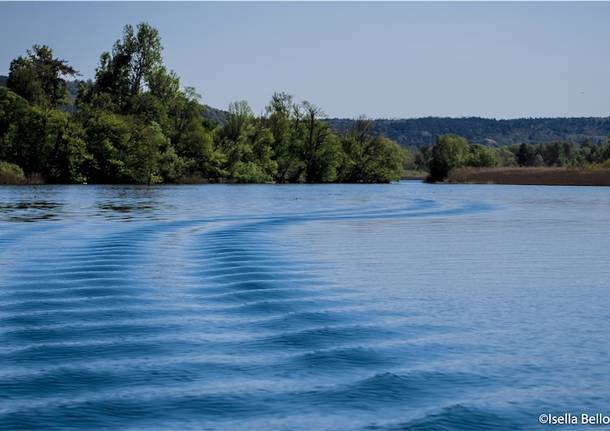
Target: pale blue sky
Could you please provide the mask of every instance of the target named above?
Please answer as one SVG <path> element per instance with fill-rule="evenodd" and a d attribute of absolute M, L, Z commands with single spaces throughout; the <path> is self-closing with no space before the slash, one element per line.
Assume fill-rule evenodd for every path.
<path fill-rule="evenodd" d="M 610 3 L 153 3 L 113 3 L 0 3 L 0 73 L 7 73 L 10 61 L 35 43 L 47 43 L 60 57 L 68 59 L 87 78 L 92 77 L 101 51 L 110 49 L 125 24 L 146 21 L 158 28 L 163 40 L 166 64 L 181 76 L 183 85 L 195 86 L 207 104 L 225 109 L 232 100 L 247 99 L 256 112 L 260 112 L 274 91 L 287 91 L 299 99 L 307 99 L 320 106 L 329 116 L 352 117 L 363 114 L 373 117 L 478 116 L 502 118 L 552 116 L 610 116 Z"/>

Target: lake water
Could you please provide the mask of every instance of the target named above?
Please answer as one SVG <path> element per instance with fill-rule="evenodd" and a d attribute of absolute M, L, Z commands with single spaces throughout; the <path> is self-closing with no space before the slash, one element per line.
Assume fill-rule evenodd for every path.
<path fill-rule="evenodd" d="M 610 413 L 610 188 L 461 185 L 433 185 L 405 182 L 391 185 L 219 185 L 144 187 L 112 186 L 1 187 L 0 196 L 0 429 L 261 430 L 539 430 L 538 416 L 543 413 Z"/>

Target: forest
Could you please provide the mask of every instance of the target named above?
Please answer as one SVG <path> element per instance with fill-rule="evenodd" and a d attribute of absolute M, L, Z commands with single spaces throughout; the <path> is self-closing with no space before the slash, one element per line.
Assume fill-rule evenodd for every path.
<path fill-rule="evenodd" d="M 204 114 L 206 109 L 194 87 L 181 88 L 179 77 L 165 67 L 160 35 L 156 29 L 145 23 L 127 25 L 111 50 L 101 54 L 94 79 L 79 82 L 75 100 L 68 101 L 68 81 L 80 75 L 68 61 L 56 58 L 50 46 L 38 45 L 11 62 L 6 86 L 0 87 L 0 183 L 114 183 L 137 184 L 218 182 L 255 183 L 326 183 L 330 182 L 383 183 L 398 180 L 407 160 L 414 158 L 407 150 L 379 134 L 373 132 L 372 122 L 363 117 L 355 120 L 349 129 L 336 134 L 325 121 L 321 108 L 307 101 L 297 103 L 289 94 L 280 92 L 273 94 L 264 114 L 256 117 L 246 101 L 233 102 L 222 124 L 211 121 Z"/>

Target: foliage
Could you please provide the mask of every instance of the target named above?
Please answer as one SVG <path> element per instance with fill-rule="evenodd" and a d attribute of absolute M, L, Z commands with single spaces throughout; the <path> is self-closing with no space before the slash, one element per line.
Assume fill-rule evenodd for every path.
<path fill-rule="evenodd" d="M 470 145 L 470 153 L 468 159 L 465 163 L 469 166 L 478 167 L 494 167 L 500 165 L 501 161 L 497 150 L 493 148 L 487 147 L 480 145 Z"/>
<path fill-rule="evenodd" d="M 342 138 L 342 146 L 345 155 L 340 174 L 341 180 L 347 182 L 387 182 L 399 180 L 406 158 L 404 152 L 398 145 L 387 139 L 379 136 L 375 136 L 372 132 L 372 121 L 360 117 L 354 124 L 353 130 Z"/>
<path fill-rule="evenodd" d="M 157 30 L 143 22 L 135 27 L 127 25 L 110 51 L 101 54 L 94 81 L 70 83 L 70 91 L 79 91 L 75 104 L 66 110 L 67 77 L 78 74 L 66 61 L 56 58 L 49 46 L 37 45 L 12 62 L 6 88 L 0 87 L 0 160 L 20 179 L 18 168 L 28 177 L 42 177 L 46 182 L 69 183 L 86 182 L 151 184 L 162 182 L 198 181 L 267 182 L 388 182 L 398 180 L 403 170 L 429 170 L 431 181 L 443 181 L 451 169 L 464 166 L 483 167 L 506 166 L 606 166 L 610 159 L 610 141 L 586 140 L 577 146 L 571 138 L 599 132 L 606 123 L 589 124 L 591 119 L 560 119 L 569 124 L 561 130 L 571 131 L 568 140 L 543 141 L 549 136 L 530 131 L 532 121 L 551 127 L 554 120 L 495 120 L 472 119 L 368 120 L 364 118 L 348 121 L 327 119 L 320 108 L 306 101 L 298 103 L 287 93 L 275 93 L 262 116 L 256 117 L 246 101 L 234 102 L 222 116 L 222 125 L 205 119 L 206 108 L 193 87 L 181 88 L 179 78 L 163 64 L 161 40 Z M 498 148 L 492 130 L 510 134 L 513 145 Z M 384 132 L 416 147 L 435 139 L 435 144 L 409 150 L 383 136 Z M 416 134 L 421 140 L 406 141 L 396 133 L 396 126 L 411 137 Z M 460 125 L 467 128 L 465 137 L 449 133 Z M 531 142 L 541 136 L 541 143 Z M 465 139 L 472 136 L 475 144 Z"/>
<path fill-rule="evenodd" d="M 469 143 L 465 138 L 455 135 L 442 135 L 437 138 L 437 142 L 432 148 L 432 152 L 429 167 L 431 181 L 441 181 L 445 179 L 451 169 L 466 166 L 469 156 Z"/>
<path fill-rule="evenodd" d="M 25 183 L 26 179 L 23 171 L 18 165 L 6 162 L 0 160 L 0 184 L 20 184 Z"/>
<path fill-rule="evenodd" d="M 567 167 L 604 166 L 610 158 L 610 137 L 601 145 L 596 145 L 589 141 L 583 142 L 580 146 L 564 141 L 559 141 L 546 144 L 534 144 L 524 143 L 520 145 L 503 148 L 496 148 L 469 144 L 465 138 L 454 135 L 445 135 L 438 138 L 437 142 L 434 146 L 422 148 L 416 155 L 415 160 L 427 160 L 431 181 L 444 181 L 452 168 L 467 167 L 494 167 L 498 166 L 509 167 L 513 166 L 532 167 Z"/>
<path fill-rule="evenodd" d="M 158 31 L 146 23 L 140 23 L 135 30 L 130 24 L 124 27 L 122 39 L 117 40 L 111 52 L 104 52 L 100 57 L 100 65 L 96 71 L 95 94 L 107 94 L 116 108 L 122 111 L 129 110 L 144 86 L 151 87 L 161 79 L 158 75 L 163 68 L 162 63 L 162 48 Z"/>
<path fill-rule="evenodd" d="M 7 89 L 0 89 L 0 137 L 0 157 L 7 161 L 18 165 L 28 174 L 42 174 L 48 182 L 79 182 L 83 181 L 82 169 L 87 157 L 83 130 L 80 124 L 72 119 L 70 115 L 61 111 L 28 104 L 24 99 Z"/>
<path fill-rule="evenodd" d="M 603 164 L 606 160 L 610 159 L 610 140 L 607 139 L 602 145 L 594 145 L 590 140 L 585 141 L 579 146 L 573 143 L 564 141 L 559 141 L 546 144 L 522 144 L 518 146 L 512 146 L 508 148 L 514 153 L 519 166 L 530 167 L 534 166 L 565 167 L 583 166 L 597 164 Z"/>
<path fill-rule="evenodd" d="M 246 101 L 232 103 L 220 126 L 205 120 L 201 98 L 193 88 L 181 88 L 179 78 L 164 66 L 161 41 L 158 31 L 144 22 L 134 27 L 128 24 L 110 51 L 101 54 L 94 80 L 78 84 L 78 94 L 73 108 L 66 112 L 59 109 L 65 101 L 66 84 L 63 78 L 77 73 L 66 61 L 55 59 L 49 47 L 36 45 L 26 55 L 13 60 L 7 88 L 0 88 L 0 159 L 19 165 L 27 175 L 38 174 L 48 182 L 136 183 L 180 182 L 184 177 L 192 181 L 274 182 L 387 182 L 397 180 L 403 167 L 405 152 L 392 142 L 368 130 L 364 137 L 352 131 L 338 136 L 323 120 L 324 114 L 318 107 L 308 102 L 297 103 L 286 93 L 275 93 L 264 115 L 256 118 Z"/>
<path fill-rule="evenodd" d="M 67 86 L 64 77 L 78 75 L 77 71 L 64 60 L 54 58 L 52 49 L 45 45 L 34 45 L 31 50 L 28 50 L 26 56 L 21 56 L 13 60 L 10 65 L 10 71 L 7 83 L 7 87 L 33 104 L 50 108 L 54 108 L 67 102 Z"/>

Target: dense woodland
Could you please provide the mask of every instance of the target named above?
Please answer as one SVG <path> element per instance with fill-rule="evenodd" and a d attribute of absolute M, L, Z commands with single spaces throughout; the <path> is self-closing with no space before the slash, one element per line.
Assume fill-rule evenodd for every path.
<path fill-rule="evenodd" d="M 205 108 L 194 88 L 181 88 L 179 78 L 164 66 L 161 39 L 156 29 L 142 22 L 136 28 L 128 24 L 110 51 L 102 53 L 93 80 L 78 83 L 78 91 L 74 101 L 68 98 L 68 81 L 79 75 L 76 69 L 66 61 L 55 57 L 50 47 L 38 45 L 11 62 L 6 86 L 0 89 L 0 176 L 6 182 L 91 183 L 129 183 L 146 184 L 172 182 L 388 182 L 399 179 L 409 153 L 390 140 L 372 132 L 372 122 L 360 118 L 347 130 L 338 135 L 322 120 L 322 110 L 309 102 L 296 103 L 289 94 L 274 93 L 263 116 L 256 117 L 245 101 L 234 102 L 220 125 L 204 116 Z"/>

